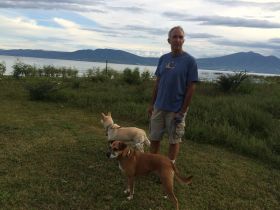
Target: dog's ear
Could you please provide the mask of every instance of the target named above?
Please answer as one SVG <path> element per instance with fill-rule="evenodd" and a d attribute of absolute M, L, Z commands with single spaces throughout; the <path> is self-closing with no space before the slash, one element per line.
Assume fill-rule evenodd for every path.
<path fill-rule="evenodd" d="M 107 116 L 111 116 L 111 112 L 108 112 Z"/>
<path fill-rule="evenodd" d="M 118 145 L 118 149 L 121 150 L 125 150 L 123 149 L 127 148 L 127 145 L 124 143 L 120 141 Z"/>
<path fill-rule="evenodd" d="M 120 128 L 120 126 L 116 124 L 113 124 L 111 128 L 115 129 Z"/>
<path fill-rule="evenodd" d="M 121 142 L 119 144 L 119 150 L 122 150 L 122 157 L 129 157 L 131 153 L 130 149 L 125 143 Z"/>
<path fill-rule="evenodd" d="M 102 117 L 105 118 L 107 116 L 103 113 L 101 113 Z"/>
<path fill-rule="evenodd" d="M 131 153 L 131 151 L 129 147 L 127 145 L 126 147 L 123 151 L 122 153 L 122 157 L 130 157 Z"/>
<path fill-rule="evenodd" d="M 121 144 L 124 144 L 120 141 L 116 140 L 112 140 L 111 142 L 110 140 L 110 145 L 112 149 L 121 150 L 123 150 Z"/>

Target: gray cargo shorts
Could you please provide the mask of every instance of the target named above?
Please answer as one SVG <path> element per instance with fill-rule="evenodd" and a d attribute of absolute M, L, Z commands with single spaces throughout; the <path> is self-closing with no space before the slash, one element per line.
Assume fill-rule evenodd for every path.
<path fill-rule="evenodd" d="M 182 122 L 178 124 L 175 124 L 174 117 L 174 112 L 163 111 L 158 109 L 154 108 L 150 121 L 150 138 L 148 138 L 152 141 L 161 141 L 165 131 L 166 131 L 168 135 L 169 143 L 172 144 L 180 143 L 184 134 L 185 130 L 185 123 L 186 113 L 184 114 Z"/>

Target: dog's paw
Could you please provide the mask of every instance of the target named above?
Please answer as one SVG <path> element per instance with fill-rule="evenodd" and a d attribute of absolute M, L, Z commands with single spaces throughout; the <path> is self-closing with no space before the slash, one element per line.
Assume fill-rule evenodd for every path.
<path fill-rule="evenodd" d="M 163 195 L 163 198 L 166 199 L 169 197 L 167 195 Z"/>
<path fill-rule="evenodd" d="M 124 189 L 124 194 L 127 194 L 131 192 L 129 191 L 131 190 L 127 189 L 125 191 Z"/>
<path fill-rule="evenodd" d="M 133 195 L 131 195 L 127 197 L 128 200 L 132 200 L 133 199 Z"/>

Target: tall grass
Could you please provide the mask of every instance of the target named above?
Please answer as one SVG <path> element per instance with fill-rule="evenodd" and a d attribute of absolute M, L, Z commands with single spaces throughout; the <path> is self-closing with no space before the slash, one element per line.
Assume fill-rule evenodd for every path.
<path fill-rule="evenodd" d="M 218 89 L 215 84 L 207 83 L 199 83 L 188 114 L 185 138 L 198 142 L 216 145 L 227 148 L 238 153 L 250 156 L 269 163 L 276 167 L 280 167 L 280 153 L 279 149 L 280 129 L 280 103 L 279 80 L 274 78 L 269 82 L 256 84 L 250 83 L 251 91 L 247 92 L 246 91 L 227 93 Z M 112 79 L 107 77 L 103 80 L 92 80 L 92 77 L 74 78 L 70 79 L 64 78 L 53 78 L 52 80 L 60 83 L 60 87 L 53 91 L 48 96 L 47 100 L 52 102 L 74 106 L 89 110 L 94 113 L 111 111 L 116 122 L 123 126 L 133 125 L 142 126 L 147 128 L 149 123 L 146 112 L 147 107 L 151 99 L 152 88 L 154 82 L 150 80 L 142 80 L 136 84 L 126 82 L 120 74 L 117 79 Z M 20 85 L 25 86 L 37 78 L 25 78 L 18 81 L 9 79 L 11 87 Z M 17 91 L 23 92 L 21 95 L 27 95 L 27 91 L 23 88 Z"/>

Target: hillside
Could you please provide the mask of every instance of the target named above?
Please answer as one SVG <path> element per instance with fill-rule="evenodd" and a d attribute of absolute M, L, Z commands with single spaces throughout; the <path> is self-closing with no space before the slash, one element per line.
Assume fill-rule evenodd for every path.
<path fill-rule="evenodd" d="M 252 52 L 239 52 L 241 53 L 237 53 L 220 57 L 211 58 L 207 58 L 197 59 L 198 64 L 201 69 L 225 70 L 234 70 L 241 71 L 239 70 L 246 71 L 252 71 L 258 73 L 269 73 L 280 74 L 280 59 L 274 56 L 263 56 L 259 54 Z"/>
<path fill-rule="evenodd" d="M 80 50 L 72 52 L 47 51 L 41 50 L 28 50 L 20 49 L 18 50 L 0 50 L 0 55 L 17 56 L 30 57 L 43 58 L 56 59 L 75 60 L 82 61 L 101 62 L 105 62 L 107 59 L 111 63 L 127 64 L 140 65 L 156 65 L 158 58 L 151 58 L 138 56 L 121 50 L 104 49 L 88 50 Z"/>
<path fill-rule="evenodd" d="M 16 50 L 0 50 L 0 55 L 14 56 L 31 57 L 41 58 L 58 59 L 75 60 L 82 61 L 101 62 L 105 62 L 107 59 L 109 63 L 140 65 L 157 65 L 158 58 L 152 57 L 144 57 L 138 56 L 128 52 L 120 50 L 107 49 L 85 50 L 80 50 L 72 52 L 45 51 L 43 50 L 27 50 L 20 49 Z M 211 58 L 198 58 L 197 61 L 199 69 L 220 70 L 241 71 L 245 71 L 259 73 L 265 73 L 280 74 L 280 59 L 274 56 L 264 56 L 260 54 L 252 52 L 240 52 L 224 56 Z"/>

